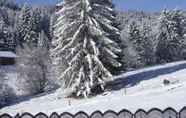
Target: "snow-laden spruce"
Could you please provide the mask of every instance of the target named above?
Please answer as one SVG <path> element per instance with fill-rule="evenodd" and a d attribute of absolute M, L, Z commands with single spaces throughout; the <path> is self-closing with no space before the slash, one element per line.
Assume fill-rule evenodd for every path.
<path fill-rule="evenodd" d="M 24 42 L 24 43 L 26 42 L 30 42 L 31 40 L 30 38 L 28 41 L 28 39 L 30 36 L 31 32 L 31 28 L 30 23 L 31 25 L 30 21 L 31 23 L 31 9 L 25 4 L 22 8 L 20 14 L 18 18 L 18 23 L 16 25 L 18 31 L 17 34 L 19 36 L 19 40 L 18 41 L 20 45 Z"/>
<path fill-rule="evenodd" d="M 154 42 L 154 37 L 152 32 L 151 25 L 147 23 L 138 23 L 134 21 L 132 22 L 131 22 L 126 30 L 122 35 L 125 37 L 124 43 L 126 46 L 127 47 L 123 49 L 124 56 L 122 61 L 123 61 L 125 69 L 140 68 L 141 68 L 148 65 L 148 66 L 154 64 L 155 60 L 155 56 L 154 45 L 153 40 Z"/>
<path fill-rule="evenodd" d="M 158 43 L 156 51 L 156 57 L 157 55 L 158 62 L 169 62 L 173 61 L 180 60 L 183 58 L 183 52 L 185 48 L 185 42 L 184 35 L 186 31 L 185 29 L 186 23 L 186 19 L 183 12 L 180 10 L 171 10 L 173 11 L 164 10 L 161 14 L 160 18 L 159 27 L 158 39 Z"/>
<path fill-rule="evenodd" d="M 56 64 L 62 63 L 59 61 L 65 62 L 64 68 L 64 72 L 62 68 L 57 78 L 62 81 L 62 87 L 67 88 L 71 88 L 76 95 L 77 96 L 83 96 L 85 97 L 91 94 L 93 88 L 98 87 L 104 89 L 105 82 L 111 80 L 112 78 L 111 70 L 120 67 L 121 65 L 118 61 L 118 55 L 120 54 L 121 50 L 118 43 L 120 40 L 120 32 L 114 25 L 115 18 L 115 14 L 111 0 L 64 0 L 57 5 L 59 9 L 56 14 L 57 14 L 58 18 L 54 26 L 55 30 L 54 33 L 55 37 L 53 41 L 54 48 L 52 51 L 52 56 L 55 57 Z"/>
<path fill-rule="evenodd" d="M 18 40 L 19 45 L 23 46 L 26 42 L 27 44 L 28 45 L 32 45 L 37 46 L 37 45 L 39 38 L 38 38 L 40 33 L 41 33 L 43 29 L 42 30 L 42 26 L 41 24 L 43 20 L 43 13 L 39 8 L 35 8 L 35 9 L 30 7 L 25 4 L 22 8 L 20 12 L 20 14 L 18 18 L 17 25 L 16 23 L 17 33 L 17 37 L 19 37 Z"/>

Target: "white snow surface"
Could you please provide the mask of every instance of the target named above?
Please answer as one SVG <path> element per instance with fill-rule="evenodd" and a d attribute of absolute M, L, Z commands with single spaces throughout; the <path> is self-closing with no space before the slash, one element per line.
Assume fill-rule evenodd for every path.
<path fill-rule="evenodd" d="M 122 88 L 117 90 L 113 90 L 109 92 L 104 93 L 104 95 L 99 95 L 95 97 L 80 100 L 69 98 L 64 98 L 62 93 L 60 89 L 50 94 L 45 94 L 38 96 L 30 98 L 17 104 L 0 109 L 0 114 L 4 113 L 8 113 L 12 115 L 16 115 L 18 113 L 31 112 L 29 113 L 36 114 L 40 112 L 43 112 L 50 115 L 53 112 L 61 113 L 65 112 L 69 112 L 74 114 L 80 111 L 84 111 L 90 114 L 98 110 L 104 112 L 108 110 L 113 110 L 117 112 L 121 111 L 123 109 L 127 109 L 134 113 L 136 111 L 141 108 L 147 111 L 153 108 L 158 108 L 163 110 L 167 108 L 167 107 L 171 107 L 178 111 L 182 109 L 186 104 L 186 61 L 179 61 L 181 62 L 176 62 L 142 69 L 125 73 L 121 75 L 114 78 L 119 81 L 121 85 L 125 84 L 125 80 L 129 79 L 128 83 L 126 88 Z M 163 82 L 165 79 L 170 81 L 170 85 L 164 85 Z"/>

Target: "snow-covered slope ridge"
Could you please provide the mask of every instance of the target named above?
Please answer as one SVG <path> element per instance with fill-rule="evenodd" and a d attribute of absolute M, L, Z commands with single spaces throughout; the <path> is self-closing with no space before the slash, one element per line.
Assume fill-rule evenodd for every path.
<path fill-rule="evenodd" d="M 128 72 L 122 75 L 116 77 L 112 88 L 115 89 L 110 92 L 104 93 L 104 95 L 100 95 L 89 99 L 78 100 L 65 98 L 62 97 L 61 90 L 58 90 L 52 94 L 48 94 L 44 96 L 32 98 L 21 103 L 6 107 L 0 110 L 0 114 L 3 113 L 9 113 L 13 115 L 18 114 L 16 113 L 31 112 L 32 114 L 36 114 L 39 112 L 43 112 L 49 114 L 52 112 L 56 112 L 61 113 L 67 111 L 74 114 L 79 111 L 84 111 L 90 114 L 96 110 L 100 110 L 103 112 L 111 109 L 117 112 L 123 109 L 127 109 L 134 113 L 138 109 L 142 108 L 143 109 L 148 110 L 155 107 L 162 109 L 169 107 L 173 107 L 174 109 L 179 110 L 186 105 L 186 61 L 182 61 L 180 62 L 176 62 L 148 68 L 142 69 L 136 71 Z M 166 85 L 162 84 L 164 80 L 169 80 L 170 84 Z M 125 84 L 127 87 L 123 88 Z"/>

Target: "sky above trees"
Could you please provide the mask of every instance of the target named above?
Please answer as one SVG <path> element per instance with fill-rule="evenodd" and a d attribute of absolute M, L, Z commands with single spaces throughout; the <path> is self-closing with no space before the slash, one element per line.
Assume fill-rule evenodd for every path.
<path fill-rule="evenodd" d="M 153 11 L 157 11 L 161 10 L 165 8 L 171 9 L 178 8 L 186 9 L 186 0 L 113 0 L 113 1 L 115 4 L 117 9 L 124 10 L 129 10 L 127 9 L 134 10 L 138 10 Z M 16 0 L 17 2 L 23 4 L 21 3 L 28 2 L 30 4 L 36 5 L 40 5 L 55 4 L 57 0 Z"/>

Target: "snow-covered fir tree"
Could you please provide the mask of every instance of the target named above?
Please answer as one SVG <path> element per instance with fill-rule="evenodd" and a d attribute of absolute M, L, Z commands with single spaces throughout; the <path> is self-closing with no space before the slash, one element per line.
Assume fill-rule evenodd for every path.
<path fill-rule="evenodd" d="M 23 46 L 23 44 L 24 46 L 26 42 L 27 45 L 37 45 L 38 38 L 39 36 L 39 31 L 38 33 L 40 20 L 38 17 L 39 12 L 38 14 L 35 9 L 35 13 L 30 7 L 25 4 L 22 9 L 18 19 L 18 23 L 17 27 L 18 33 L 18 39 L 19 37 L 18 41 L 19 45 Z"/>
<path fill-rule="evenodd" d="M 15 46 L 14 33 L 13 29 L 6 24 L 5 21 L 1 20 L 0 21 L 0 50 L 7 50 L 5 51 L 9 50 L 14 51 Z"/>
<path fill-rule="evenodd" d="M 32 33 L 30 32 L 31 30 L 31 9 L 25 4 L 22 8 L 18 19 L 17 30 L 18 30 L 18 34 L 17 34 L 19 38 L 18 41 L 19 44 L 22 45 L 22 43 L 28 42 L 27 38 L 29 33 Z"/>
<path fill-rule="evenodd" d="M 42 26 L 42 16 L 43 14 L 41 10 L 42 9 L 36 8 L 32 10 L 31 17 L 31 22 L 32 30 L 38 33 L 41 32 Z"/>
<path fill-rule="evenodd" d="M 158 39 L 158 44 L 156 50 L 156 57 L 157 55 L 158 62 L 167 62 L 179 60 L 182 58 L 182 51 L 184 39 L 184 24 L 185 22 L 182 11 L 178 10 L 168 11 L 169 10 L 165 10 L 161 13 L 160 20 L 159 30 Z"/>
<path fill-rule="evenodd" d="M 154 52 L 155 48 L 154 50 L 155 46 L 154 47 L 155 43 L 152 42 L 155 41 L 155 37 L 152 31 L 152 29 L 150 25 L 148 24 L 143 24 L 141 30 L 142 30 L 141 33 L 142 38 L 141 49 L 140 56 L 141 56 L 143 61 L 145 65 L 151 65 L 155 63 L 155 50 Z"/>
<path fill-rule="evenodd" d="M 0 0 L 0 7 L 7 7 L 8 8 L 17 10 L 19 8 L 18 5 L 13 1 L 15 0 Z"/>
<path fill-rule="evenodd" d="M 136 53 L 135 56 L 136 54 L 136 66 L 139 67 L 143 66 L 144 65 L 143 60 L 141 54 L 142 54 L 144 50 L 142 46 L 143 40 L 142 34 L 141 33 L 140 28 L 137 24 L 136 22 L 132 22 L 129 26 L 129 29 L 128 34 L 129 32 L 127 39 L 128 37 L 129 42 L 131 42 L 131 46 L 133 46 L 133 48 Z"/>
<path fill-rule="evenodd" d="M 6 41 L 8 37 L 8 31 L 6 23 L 2 20 L 0 20 L 0 50 L 7 50 L 8 45 L 7 47 L 7 41 Z"/>
<path fill-rule="evenodd" d="M 131 24 L 130 23 L 127 30 L 122 32 L 122 38 L 125 39 L 123 42 L 127 47 L 124 49 L 123 50 L 124 54 L 125 54 L 122 60 L 124 64 L 127 69 L 131 69 L 143 67 L 147 65 L 150 65 L 154 63 L 155 61 L 154 46 L 153 40 L 154 35 L 152 34 L 152 30 L 150 26 L 150 24 L 145 23 L 144 22 L 142 26 L 138 25 L 134 20 Z"/>
<path fill-rule="evenodd" d="M 38 46 L 41 47 L 46 47 L 44 48 L 49 49 L 51 44 L 50 43 L 49 39 L 46 35 L 44 31 L 43 30 L 39 33 Z"/>
<path fill-rule="evenodd" d="M 115 14 L 111 0 L 64 0 L 57 5 L 58 9 L 57 13 L 58 17 L 56 24 L 54 25 L 55 29 L 54 34 L 56 38 L 53 40 L 53 44 L 55 47 L 52 51 L 52 56 L 56 58 L 56 60 L 61 60 L 68 64 L 64 71 L 60 72 L 60 75 L 58 75 L 58 79 L 61 80 L 62 86 L 64 88 L 72 88 L 74 93 L 78 96 L 82 96 L 86 97 L 92 94 L 95 87 L 99 87 L 100 89 L 104 90 L 104 86 L 106 82 L 112 79 L 112 75 L 111 71 L 113 68 L 117 68 L 121 66 L 117 59 L 121 51 L 118 42 L 120 42 L 120 32 L 114 25 L 115 18 Z"/>
<path fill-rule="evenodd" d="M 54 35 L 54 27 L 53 27 L 55 23 L 55 22 L 57 19 L 56 14 L 52 14 L 52 16 L 50 18 L 50 22 L 49 31 L 50 37 L 52 37 L 53 39 Z"/>

